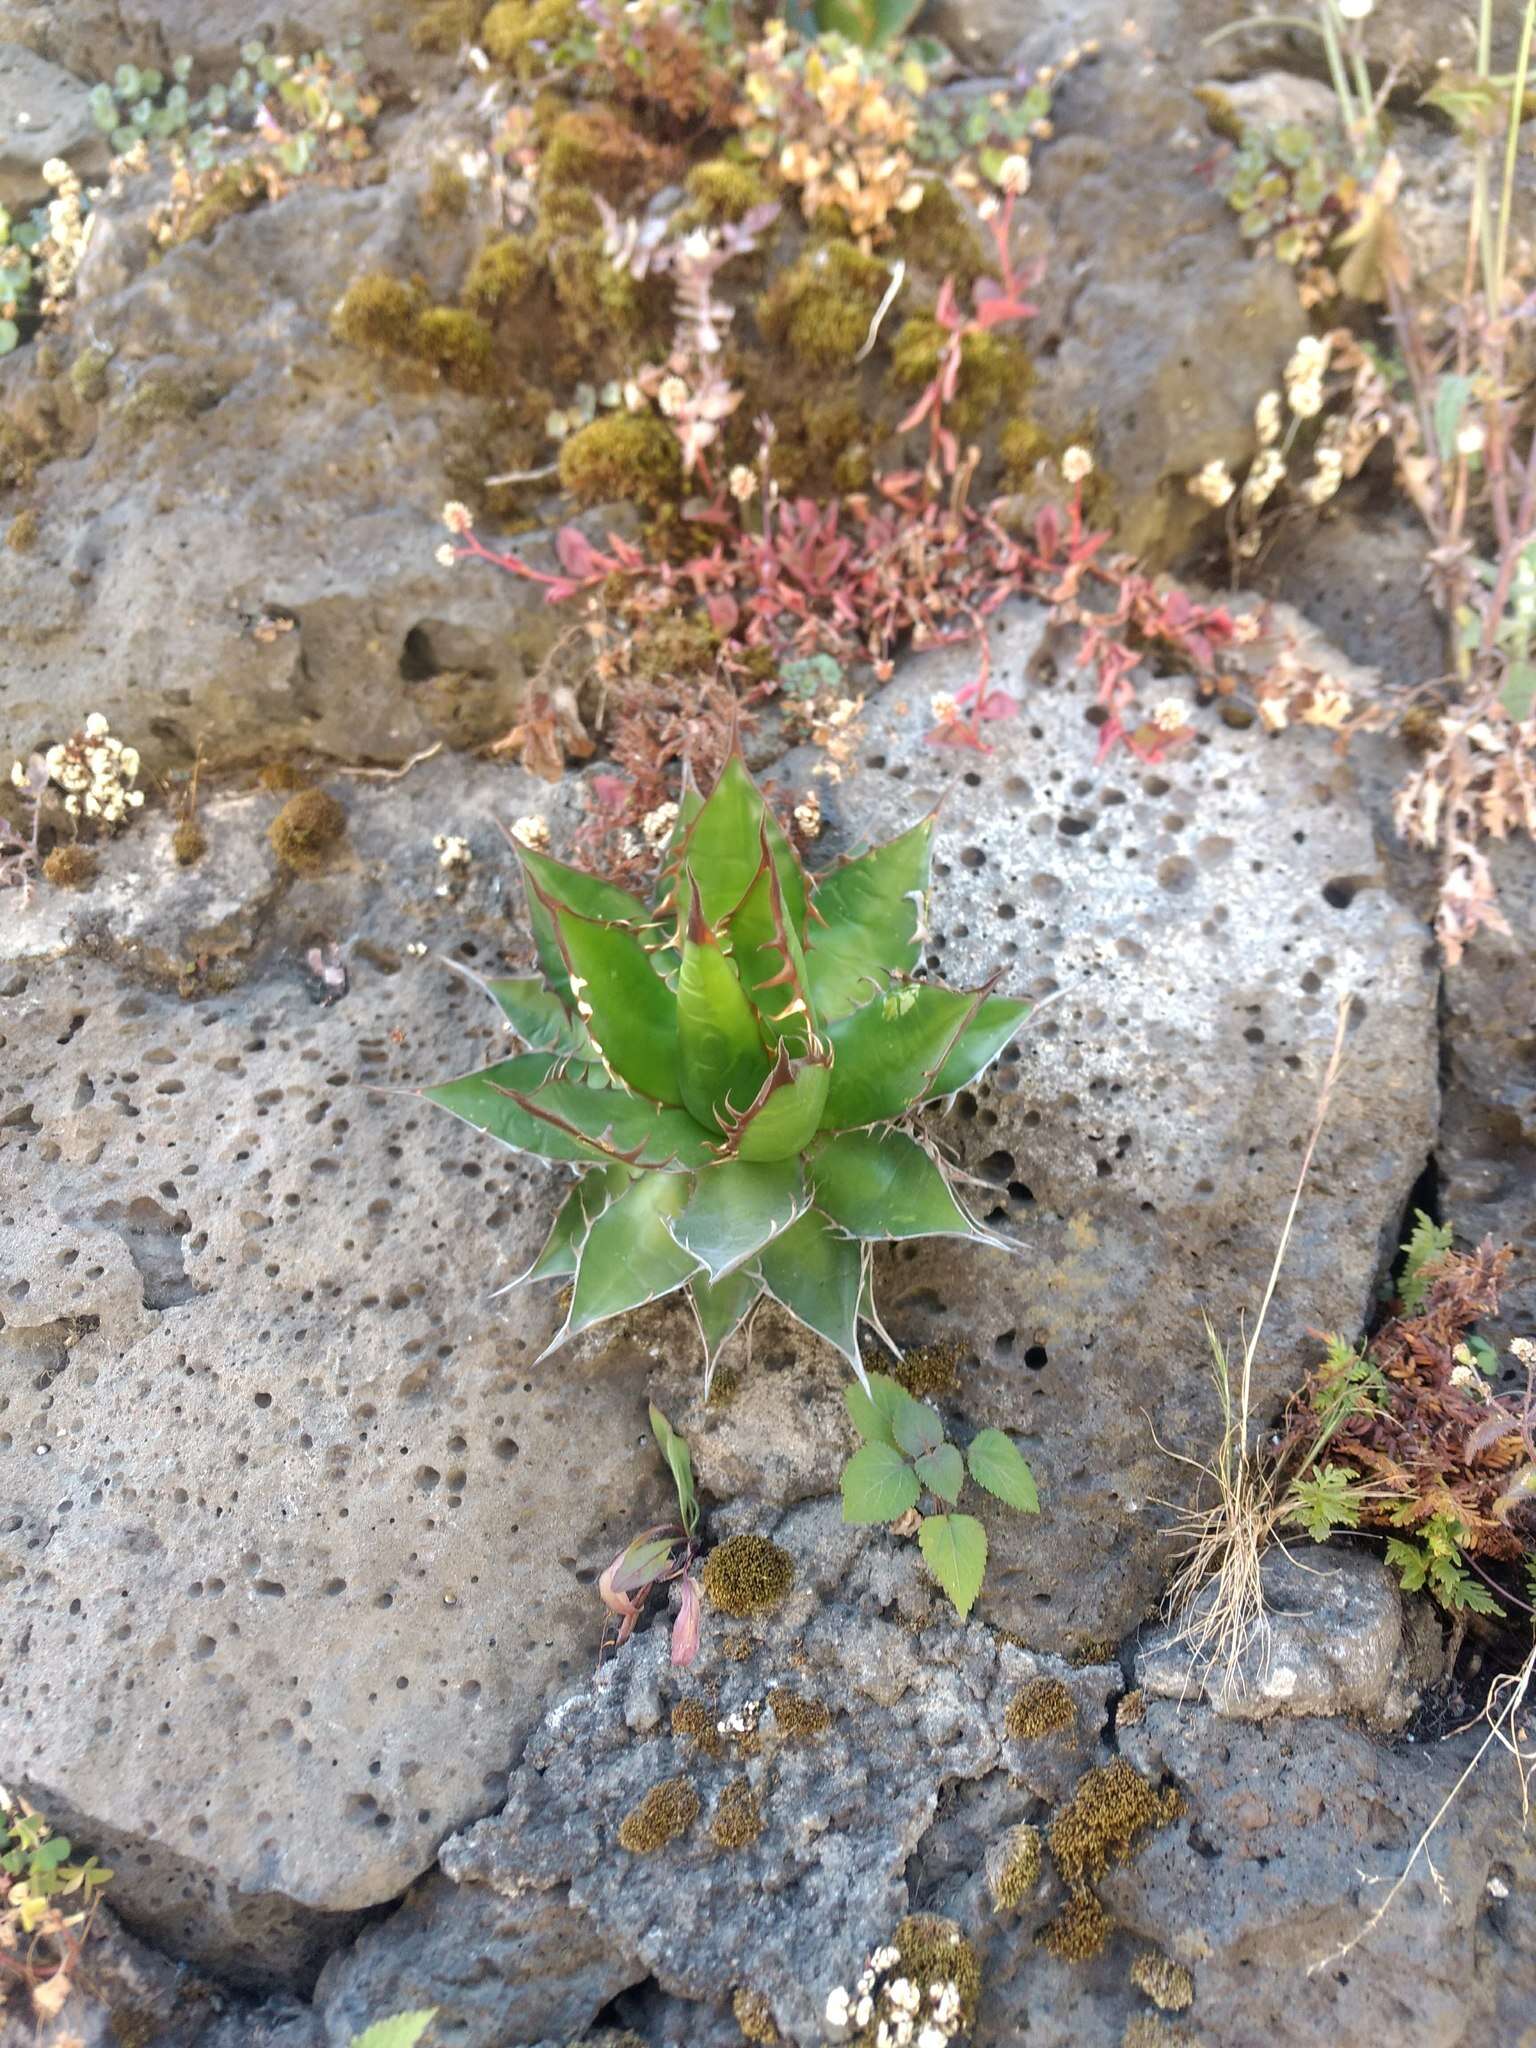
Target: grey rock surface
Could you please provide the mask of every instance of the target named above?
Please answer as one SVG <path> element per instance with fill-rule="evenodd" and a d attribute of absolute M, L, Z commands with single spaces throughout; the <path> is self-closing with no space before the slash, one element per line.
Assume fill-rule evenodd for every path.
<path fill-rule="evenodd" d="M 1388 1732 L 1404 1726 L 1419 1703 L 1422 1672 L 1413 1633 L 1405 1629 L 1404 1603 L 1394 1575 L 1378 1558 L 1340 1548 L 1299 1544 L 1290 1550 L 1271 1549 L 1261 1568 L 1268 1621 L 1235 1668 L 1192 1659 L 1189 1644 L 1178 1631 L 1163 1630 L 1146 1643 L 1136 1657 L 1136 1684 L 1154 1698 L 1204 1698 L 1221 1716 L 1258 1721 L 1277 1716 L 1355 1715 Z M 1198 1602 L 1188 1625 L 1197 1629 L 1215 1595 L 1213 1587 Z"/>
<path fill-rule="evenodd" d="M 89 87 L 69 72 L 21 46 L 0 40 L 0 204 L 13 214 L 23 213 L 49 195 L 42 171 L 44 164 L 55 157 L 65 160 L 84 178 L 105 172 L 109 154 L 105 139 L 93 120 L 87 103 Z"/>

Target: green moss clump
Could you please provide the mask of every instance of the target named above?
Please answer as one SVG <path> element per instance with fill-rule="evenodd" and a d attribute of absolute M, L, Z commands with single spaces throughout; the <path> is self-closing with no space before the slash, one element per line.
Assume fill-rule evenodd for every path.
<path fill-rule="evenodd" d="M 437 158 L 430 165 L 427 184 L 420 201 L 420 210 L 423 220 L 430 222 L 440 219 L 462 217 L 468 209 L 471 189 L 469 179 L 460 167 L 449 158 Z"/>
<path fill-rule="evenodd" d="M 542 228 L 536 244 L 563 316 L 563 325 L 590 368 L 593 355 L 611 346 L 614 335 L 634 335 L 645 323 L 644 287 L 627 272 L 615 267 L 604 253 L 601 227 L 573 224 L 590 209 L 590 195 L 577 194 L 571 207 L 549 207 L 547 216 L 571 221 L 571 228 Z"/>
<path fill-rule="evenodd" d="M 763 1819 L 749 1780 L 744 1775 L 730 1782 L 722 1792 L 710 1828 L 710 1834 L 717 1847 L 731 1852 L 749 1846 L 763 1831 Z"/>
<path fill-rule="evenodd" d="M 749 1660 L 753 1653 L 754 1645 L 751 1637 L 744 1634 L 732 1634 L 721 1639 L 720 1646 L 720 1655 L 728 1661 L 739 1663 Z"/>
<path fill-rule="evenodd" d="M 1036 1936 L 1038 1944 L 1063 1961 L 1085 1963 L 1097 1957 L 1106 1946 L 1113 1930 L 1113 1922 L 1097 1896 L 1086 1886 L 1074 1892 L 1057 1914 Z"/>
<path fill-rule="evenodd" d="M 754 208 L 772 200 L 773 194 L 759 167 L 754 163 L 740 162 L 721 156 L 696 164 L 688 175 L 685 187 L 705 220 L 738 222 Z"/>
<path fill-rule="evenodd" d="M 1071 1694 L 1059 1679 L 1037 1678 L 1024 1685 L 1010 1702 L 1005 1714 L 1005 1732 L 1014 1741 L 1032 1740 L 1074 1729 L 1077 1720 L 1076 1707 Z"/>
<path fill-rule="evenodd" d="M 171 840 L 171 849 L 176 864 L 183 867 L 193 866 L 207 851 L 208 841 L 202 827 L 192 817 L 181 821 L 174 829 Z"/>
<path fill-rule="evenodd" d="M 483 0 L 429 0 L 418 19 L 413 23 L 410 37 L 413 47 L 419 50 L 450 54 L 474 40 L 483 9 Z"/>
<path fill-rule="evenodd" d="M 1128 2021 L 1122 2036 L 1122 2048 L 1195 2048 L 1194 2038 L 1184 2029 L 1171 2026 L 1154 2014 L 1136 2014 Z"/>
<path fill-rule="evenodd" d="M 654 416 L 617 413 L 596 419 L 562 443 L 559 460 L 560 483 L 585 506 L 616 502 L 634 502 L 654 511 L 679 498 L 684 483 L 679 445 L 664 421 Z"/>
<path fill-rule="evenodd" d="M 872 319 L 890 282 L 886 264 L 843 241 L 822 241 L 811 246 L 756 303 L 756 317 L 763 334 L 805 367 L 822 370 L 849 366 L 864 344 Z"/>
<path fill-rule="evenodd" d="M 474 259 L 464 283 L 461 295 L 465 303 L 481 315 L 490 315 L 522 298 L 538 273 L 538 262 L 525 240 L 511 235 L 496 236 L 484 243 Z"/>
<path fill-rule="evenodd" d="M 710 1553 L 702 1573 L 702 1588 L 714 1607 L 728 1615 L 743 1617 L 767 1611 L 780 1604 L 793 1586 L 795 1571 L 793 1558 L 768 1538 L 756 1533 L 743 1533 L 727 1539 Z"/>
<path fill-rule="evenodd" d="M 92 850 L 76 843 L 68 843 L 57 847 L 47 855 L 42 864 L 43 878 L 51 885 L 68 889 L 81 889 L 87 886 L 94 877 L 97 869 L 97 856 Z"/>
<path fill-rule="evenodd" d="M 380 355 L 413 354 L 416 344 L 416 328 L 427 303 L 420 287 L 385 272 L 370 272 L 353 280 L 331 315 L 331 330 L 338 340 Z"/>
<path fill-rule="evenodd" d="M 211 409 L 224 394 L 224 387 L 209 375 L 200 373 L 153 372 L 145 376 L 122 404 L 119 416 L 125 426 L 136 432 L 145 431 L 161 423 L 190 421 Z"/>
<path fill-rule="evenodd" d="M 339 802 L 324 791 L 309 789 L 292 796 L 272 821 L 267 837 L 280 863 L 300 875 L 321 872 L 346 830 L 346 814 Z"/>
<path fill-rule="evenodd" d="M 767 1694 L 767 1701 L 781 1735 L 787 1740 L 796 1741 L 811 1739 L 826 1732 L 831 1724 L 831 1714 L 823 1702 L 798 1695 L 781 1688 L 774 1688 Z"/>
<path fill-rule="evenodd" d="M 1019 344 L 992 331 L 967 334 L 961 344 L 961 361 L 955 397 L 945 408 L 945 423 L 961 434 L 975 434 L 1003 407 L 1016 405 L 1031 382 L 1033 373 L 1026 353 Z M 936 376 L 949 337 L 934 317 L 919 314 L 906 320 L 896 334 L 891 351 L 891 379 L 900 389 L 917 392 Z"/>
<path fill-rule="evenodd" d="M 75 359 L 68 372 L 68 381 L 77 399 L 84 404 L 98 405 L 106 396 L 108 389 L 107 371 L 111 356 L 108 350 L 98 347 L 84 349 Z"/>
<path fill-rule="evenodd" d="M 890 220 L 895 231 L 893 247 L 910 264 L 936 280 L 952 277 L 957 291 L 964 297 L 978 278 L 995 273 L 983 243 L 964 207 L 942 177 L 925 181 L 922 202 L 910 212 L 894 214 Z"/>
<path fill-rule="evenodd" d="M 697 1698 L 686 1698 L 676 1702 L 671 1715 L 671 1730 L 675 1739 L 688 1741 L 705 1754 L 712 1757 L 719 1756 L 721 1745 L 714 1715 L 704 1701 Z"/>
<path fill-rule="evenodd" d="M 635 631 L 630 644 L 630 673 L 637 678 L 662 681 L 713 671 L 718 641 L 706 619 L 670 613 Z"/>
<path fill-rule="evenodd" d="M 990 1883 L 996 1911 L 1015 1911 L 1032 1893 L 1040 1875 L 1042 1856 L 1039 1830 L 1025 1822 L 1009 1830 L 999 1846 L 1002 1853 Z"/>
<path fill-rule="evenodd" d="M 28 507 L 17 513 L 10 523 L 6 535 L 6 544 L 12 551 L 25 552 L 35 546 L 40 532 L 40 518 L 35 508 Z"/>
<path fill-rule="evenodd" d="M 617 1836 L 620 1846 L 634 1854 L 649 1854 L 685 1834 L 700 1813 L 700 1801 L 692 1783 L 684 1776 L 677 1776 L 654 1785 L 620 1825 Z"/>
<path fill-rule="evenodd" d="M 1110 1863 L 1127 1861 L 1142 1833 L 1169 1824 L 1186 1810 L 1177 1789 L 1158 1790 L 1124 1758 L 1115 1758 L 1110 1764 L 1090 1770 L 1079 1782 L 1071 1800 L 1050 1825 L 1049 1840 L 1052 1854 L 1065 1883 L 1076 1888 L 1103 1876 Z"/>
<path fill-rule="evenodd" d="M 1031 481 L 1040 462 L 1058 456 L 1058 443 L 1035 418 L 1026 414 L 1009 421 L 999 437 L 999 449 L 1007 482 L 1016 490 Z"/>
<path fill-rule="evenodd" d="M 890 1374 L 914 1397 L 923 1399 L 956 1393 L 959 1386 L 958 1363 L 965 1354 L 964 1347 L 957 1342 L 947 1341 L 908 1350 L 903 1359 L 889 1366 Z"/>
<path fill-rule="evenodd" d="M 1194 1999 L 1194 1981 L 1188 1969 L 1161 1951 L 1150 1949 L 1138 1954 L 1132 1964 L 1130 1973 L 1132 1984 L 1164 2011 L 1184 2011 Z"/>
<path fill-rule="evenodd" d="M 953 1920 L 930 1914 L 913 1914 L 900 1921 L 890 1940 L 899 1955 L 901 1972 L 922 1993 L 922 2007 L 927 2008 L 932 1986 L 953 1983 L 959 1996 L 958 2035 L 968 2035 L 974 2026 L 981 1984 L 981 1973 L 976 1951 Z"/>
<path fill-rule="evenodd" d="M 574 187 L 588 193 L 596 191 L 612 204 L 634 199 L 636 184 L 646 182 L 665 156 L 610 108 L 563 112 L 548 128 L 540 161 L 540 183 L 551 188 Z"/>
<path fill-rule="evenodd" d="M 196 199 L 179 226 L 175 239 L 181 243 L 206 238 L 229 219 L 253 210 L 265 200 L 268 190 L 266 183 L 248 164 L 236 161 L 218 169 Z"/>
<path fill-rule="evenodd" d="M 1127 1727 L 1143 1723 L 1146 1717 L 1147 1703 L 1145 1694 L 1139 1687 L 1125 1693 L 1119 1701 L 1115 1716 L 1117 1726 Z"/>
<path fill-rule="evenodd" d="M 480 45 L 494 61 L 511 67 L 521 79 L 533 78 L 547 66 L 549 49 L 573 33 L 581 17 L 577 0 L 497 0 L 480 25 Z"/>
<path fill-rule="evenodd" d="M 257 782 L 262 789 L 275 793 L 292 793 L 311 788 L 311 780 L 304 772 L 288 762 L 272 762 L 258 770 Z"/>
<path fill-rule="evenodd" d="M 464 390 L 483 389 L 490 370 L 494 339 L 487 324 L 476 314 L 454 307 L 432 307 L 421 314 L 414 332 L 415 353 L 432 364 L 446 381 Z"/>
<path fill-rule="evenodd" d="M 740 1987 L 733 1993 L 732 2004 L 733 2015 L 744 2039 L 763 2048 L 775 2048 L 782 2038 L 775 2022 L 771 2006 L 765 1995 L 747 1987 Z"/>
<path fill-rule="evenodd" d="M 1209 126 L 1213 133 L 1224 140 L 1236 144 L 1241 143 L 1246 132 L 1241 118 L 1228 94 L 1212 84 L 1193 87 L 1194 96 L 1203 108 Z"/>

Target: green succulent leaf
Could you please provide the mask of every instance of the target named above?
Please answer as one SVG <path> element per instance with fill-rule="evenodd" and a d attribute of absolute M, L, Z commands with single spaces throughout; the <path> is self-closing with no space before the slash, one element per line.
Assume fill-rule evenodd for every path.
<path fill-rule="evenodd" d="M 690 1298 L 705 1351 L 705 1395 L 709 1393 L 718 1354 L 725 1343 L 747 1318 L 764 1292 L 761 1274 L 755 1266 L 740 1268 L 718 1283 L 711 1283 L 697 1274 L 690 1284 Z"/>
<path fill-rule="evenodd" d="M 922 1486 L 911 1464 L 891 1445 L 878 1442 L 865 1444 L 845 1465 L 841 1479 L 844 1523 L 866 1525 L 890 1523 L 918 1503 Z"/>
<path fill-rule="evenodd" d="M 639 1175 L 622 1195 L 606 1207 L 590 1228 L 580 1258 L 566 1323 L 546 1351 L 546 1356 L 577 1334 L 612 1317 L 660 1299 L 686 1283 L 698 1269 L 697 1261 L 679 1246 L 667 1225 L 680 1213 L 692 1183 L 681 1174 L 647 1173 Z"/>
<path fill-rule="evenodd" d="M 807 970 L 813 1009 L 824 1023 L 846 1016 L 876 991 L 883 990 L 893 975 L 909 975 L 919 963 L 922 913 L 930 883 L 934 815 L 929 816 L 895 839 L 847 861 L 815 879 L 813 906 L 820 923 L 813 924 L 807 940 Z"/>
<path fill-rule="evenodd" d="M 545 903 L 565 960 L 575 1006 L 609 1066 L 636 1092 L 674 1107 L 684 1105 L 679 1046 L 679 1007 L 677 995 L 658 974 L 640 937 L 624 926 L 586 918 L 552 902 Z"/>
<path fill-rule="evenodd" d="M 539 1280 L 568 1276 L 577 1270 L 580 1254 L 591 1226 L 613 1194 L 621 1193 L 631 1177 L 625 1166 L 585 1173 L 568 1195 L 540 1252 L 525 1272 L 503 1290 Z"/>
<path fill-rule="evenodd" d="M 964 1464 L 956 1447 L 946 1441 L 916 1459 L 914 1469 L 922 1484 L 937 1497 L 952 1505 L 957 1501 L 965 1476 Z"/>
<path fill-rule="evenodd" d="M 712 926 L 721 923 L 742 900 L 755 879 L 764 836 L 779 874 L 787 914 L 798 935 L 805 931 L 807 885 L 802 864 L 753 781 L 738 751 L 731 753 L 714 788 L 694 819 L 685 846 L 685 861 L 699 889 L 704 916 Z"/>
<path fill-rule="evenodd" d="M 954 991 L 937 984 L 919 983 L 876 997 L 827 1027 L 833 1053 L 833 1070 L 823 1117 L 824 1129 L 843 1130 L 891 1121 L 934 1092 L 938 1076 L 984 1000 L 983 994 Z"/>
<path fill-rule="evenodd" d="M 873 1372 L 867 1375 L 867 1387 L 852 1385 L 845 1389 L 845 1400 L 853 1426 L 865 1442 L 895 1445 L 894 1414 L 901 1402 L 910 1398 L 897 1382 L 884 1374 Z"/>
<path fill-rule="evenodd" d="M 794 1316 L 832 1343 L 848 1360 L 861 1382 L 867 1384 L 857 1341 L 857 1320 L 862 1270 L 860 1246 L 837 1230 L 826 1217 L 812 1209 L 762 1253 L 759 1265 L 768 1291 Z"/>
<path fill-rule="evenodd" d="M 984 1236 L 980 1229 L 958 1204 L 941 1169 L 922 1146 L 903 1132 L 887 1129 L 880 1131 L 846 1131 L 823 1141 L 809 1158 L 808 1169 L 817 1205 L 853 1235 L 866 1240 L 900 1239 L 936 1235 Z"/>
<path fill-rule="evenodd" d="M 813 1033 L 813 1022 L 806 987 L 805 955 L 785 907 L 779 875 L 764 833 L 758 868 L 752 883 L 722 927 L 744 989 L 755 1010 L 763 1040 L 771 1049 L 784 1042 L 795 1057 L 808 1053 Z"/>
<path fill-rule="evenodd" d="M 1007 1435 L 999 1429 L 989 1428 L 978 1433 L 969 1447 L 968 1464 L 972 1478 L 988 1492 L 1020 1512 L 1039 1513 L 1037 1488 L 1031 1469 Z"/>
<path fill-rule="evenodd" d="M 973 1018 L 962 1029 L 927 1092 L 931 1096 L 948 1095 L 973 1084 L 984 1073 L 1028 1017 L 1032 1006 L 1027 1002 L 987 994 Z"/>
<path fill-rule="evenodd" d="M 823 1121 L 832 1068 L 822 1059 L 793 1060 L 786 1045 L 781 1044 L 775 1064 L 756 1099 L 726 1134 L 731 1152 L 745 1160 L 778 1160 L 803 1153 Z"/>
<path fill-rule="evenodd" d="M 499 1007 L 518 1038 L 534 1051 L 595 1057 L 592 1042 L 584 1026 L 537 977 L 490 979 L 481 984 Z"/>
<path fill-rule="evenodd" d="M 645 904 L 614 884 L 518 844 L 517 848 L 523 871 L 529 919 L 541 970 L 559 999 L 570 1008 L 575 1009 L 566 960 L 557 935 L 550 906 L 557 905 L 585 918 L 623 924 L 638 929 L 650 921 Z"/>
<path fill-rule="evenodd" d="M 545 1054 L 524 1054 L 422 1091 L 427 1098 L 516 1150 L 571 1163 L 703 1166 L 712 1158 L 709 1137 L 686 1111 L 664 1107 L 609 1085 L 600 1067 L 562 1061 Z"/>
<path fill-rule="evenodd" d="M 680 874 L 689 831 L 703 806 L 704 798 L 693 776 L 691 766 L 684 762 L 676 816 L 663 857 L 654 897 L 658 918 L 675 902 L 677 881 Z"/>
<path fill-rule="evenodd" d="M 802 1216 L 811 1202 L 799 1160 L 791 1158 L 780 1161 L 750 1162 L 734 1158 L 709 1167 L 697 1176 L 693 1192 L 671 1229 L 678 1242 L 699 1261 L 711 1283 L 718 1283 L 760 1252 Z"/>
<path fill-rule="evenodd" d="M 985 1572 L 987 1549 L 986 1533 L 980 1522 L 969 1515 L 949 1514 L 925 1518 L 919 1531 L 919 1543 L 925 1562 L 963 1620 L 969 1612 L 979 1592 Z"/>
<path fill-rule="evenodd" d="M 902 1399 L 893 1404 L 891 1420 L 896 1443 L 908 1456 L 919 1457 L 937 1449 L 944 1441 L 943 1423 L 936 1410 L 928 1403 L 915 1398 L 903 1390 Z"/>
<path fill-rule="evenodd" d="M 703 917 L 698 890 L 694 886 L 675 999 L 680 1082 L 686 1107 L 705 1128 L 726 1129 L 754 1102 L 769 1077 L 771 1062 L 760 1035 L 756 1013 L 744 992 L 736 970 Z"/>
<path fill-rule="evenodd" d="M 681 1522 L 687 1534 L 692 1535 L 698 1526 L 699 1511 L 695 1490 L 690 1449 L 685 1439 L 676 1432 L 663 1412 L 653 1403 L 648 1406 L 651 1429 L 671 1471 L 677 1495 Z"/>

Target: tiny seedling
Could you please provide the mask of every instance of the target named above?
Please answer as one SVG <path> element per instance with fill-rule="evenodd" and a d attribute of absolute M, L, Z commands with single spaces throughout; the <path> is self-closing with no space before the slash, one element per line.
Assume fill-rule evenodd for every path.
<path fill-rule="evenodd" d="M 1020 1513 L 1038 1513 L 1038 1494 L 1031 1469 L 1007 1435 L 996 1427 L 983 1430 L 972 1439 L 965 1457 L 947 1440 L 942 1419 L 930 1403 L 916 1399 L 886 1374 L 871 1373 L 867 1389 L 850 1385 L 845 1394 L 850 1417 L 863 1443 L 846 1464 L 841 1480 L 844 1522 L 863 1525 L 900 1522 L 917 1511 L 925 1493 L 942 1506 L 921 1516 L 916 1532 L 924 1561 L 963 1619 L 970 1611 L 982 1584 L 987 1558 L 986 1530 L 976 1517 L 954 1512 L 969 1470 L 970 1479 Z"/>
<path fill-rule="evenodd" d="M 612 1562 L 599 1580 L 599 1594 L 619 1626 L 610 1647 L 621 1647 L 633 1632 L 653 1592 L 661 1585 L 676 1582 L 681 1603 L 672 1630 L 671 1657 L 674 1665 L 687 1666 L 697 1654 L 701 1614 L 699 1592 L 691 1570 L 699 1548 L 697 1537 L 699 1514 L 688 1444 L 672 1427 L 665 1415 L 653 1404 L 649 1408 L 650 1426 L 672 1475 L 679 1505 L 679 1522 L 654 1525 L 642 1531 Z M 606 1627 L 598 1661 L 610 1646 Z"/>

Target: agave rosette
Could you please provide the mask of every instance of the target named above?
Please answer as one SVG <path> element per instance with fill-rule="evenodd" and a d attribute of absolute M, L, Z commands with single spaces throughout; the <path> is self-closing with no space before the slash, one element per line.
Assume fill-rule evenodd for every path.
<path fill-rule="evenodd" d="M 942 1235 L 999 1243 L 965 1209 L 941 1160 L 910 1128 L 922 1105 L 974 1083 L 1016 1032 L 1029 1006 L 984 988 L 965 993 L 919 977 L 935 818 L 930 815 L 893 840 L 810 876 L 734 751 L 707 799 L 689 782 L 653 903 L 541 853 L 519 848 L 541 978 L 496 979 L 485 984 L 525 1051 L 425 1091 L 427 1097 L 513 1149 L 572 1165 L 580 1175 L 524 1280 L 568 1279 L 569 1311 L 549 1350 L 613 1317 L 686 1289 L 703 1339 L 707 1382 L 721 1347 L 766 1294 L 838 1349 L 863 1379 L 857 1332 L 861 1317 L 881 1333 L 870 1274 L 875 1243 Z"/>

